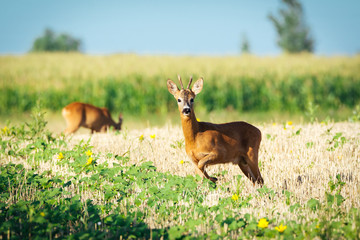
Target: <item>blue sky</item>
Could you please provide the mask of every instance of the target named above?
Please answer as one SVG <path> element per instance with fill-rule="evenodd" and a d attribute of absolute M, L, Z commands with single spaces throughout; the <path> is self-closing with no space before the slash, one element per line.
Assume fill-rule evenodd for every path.
<path fill-rule="evenodd" d="M 280 0 L 246 0 L 213 1 L 199 0 L 169 1 L 163 0 L 143 1 L 137 0 L 129 1 L 63 0 L 59 1 L 43 0 L 0 0 L 0 54 L 22 54 L 28 52 L 35 38 L 41 35 L 47 26 L 58 33 L 68 33 L 83 40 L 83 52 L 90 54 L 136 53 L 141 54 L 196 55 L 235 55 L 240 53 L 241 36 L 245 33 L 250 43 L 250 49 L 253 54 L 260 55 L 276 55 L 282 52 L 276 44 L 276 33 L 274 27 L 267 18 L 268 13 L 276 13 L 280 5 Z M 321 55 L 353 55 L 360 52 L 360 0 L 302 0 L 307 23 L 311 27 L 312 33 L 316 41 L 315 48 L 315 53 Z"/>

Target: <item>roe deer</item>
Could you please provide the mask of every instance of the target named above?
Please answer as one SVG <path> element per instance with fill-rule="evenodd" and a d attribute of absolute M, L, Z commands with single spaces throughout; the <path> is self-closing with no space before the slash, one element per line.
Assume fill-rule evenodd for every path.
<path fill-rule="evenodd" d="M 191 89 L 189 88 L 192 81 L 192 76 L 185 90 L 179 75 L 178 78 L 181 86 L 180 90 L 170 78 L 167 82 L 167 87 L 170 93 L 174 96 L 178 103 L 178 107 L 180 114 L 183 132 L 185 139 L 185 146 L 187 154 L 196 166 L 196 171 L 200 176 L 205 177 L 216 183 L 217 178 L 209 176 L 205 170 L 205 166 L 223 163 L 232 163 L 238 165 L 242 171 L 254 184 L 256 183 L 263 185 L 264 182 L 258 167 L 258 153 L 261 140 L 261 133 L 259 129 L 245 122 L 233 122 L 221 124 L 217 124 L 205 122 L 198 122 L 195 116 L 193 103 L 196 95 L 200 93 L 203 87 L 203 79 L 201 78 L 196 81 Z"/>
<path fill-rule="evenodd" d="M 62 109 L 62 114 L 66 121 L 67 127 L 64 133 L 73 133 L 78 130 L 81 126 L 87 128 L 91 129 L 91 133 L 96 132 L 106 132 L 108 127 L 113 126 L 115 130 L 121 130 L 122 120 L 122 114 L 119 115 L 119 123 L 114 122 L 108 109 L 106 108 L 102 108 L 96 107 L 90 104 L 83 103 L 77 102 L 73 102 Z"/>

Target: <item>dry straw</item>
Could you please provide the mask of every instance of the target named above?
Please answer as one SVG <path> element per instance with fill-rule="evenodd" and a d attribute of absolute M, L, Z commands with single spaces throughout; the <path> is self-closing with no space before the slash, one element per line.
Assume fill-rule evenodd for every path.
<path fill-rule="evenodd" d="M 233 165 L 218 165 L 209 167 L 208 172 L 210 176 L 216 175 L 219 180 L 215 191 L 204 192 L 205 200 L 202 204 L 210 206 L 216 205 L 220 199 L 226 197 L 238 199 L 250 195 L 254 197 L 250 200 L 251 207 L 240 208 L 235 214 L 242 214 L 249 213 L 260 218 L 265 216 L 269 219 L 275 218 L 279 221 L 284 220 L 296 219 L 296 213 L 291 212 L 286 204 L 285 196 L 281 191 L 286 190 L 292 193 L 291 202 L 305 204 L 309 199 L 314 198 L 324 202 L 329 180 L 339 174 L 346 184 L 343 188 L 341 193 L 345 198 L 345 202 L 341 206 L 345 212 L 352 207 L 360 208 L 360 152 L 359 148 L 360 140 L 360 123 L 337 123 L 323 124 L 318 123 L 302 125 L 293 124 L 285 130 L 282 124 L 259 126 L 263 137 L 259 154 L 260 168 L 266 187 L 274 190 L 275 195 L 271 199 L 267 196 L 261 196 L 251 182 L 244 175 L 239 185 L 237 179 L 242 173 L 238 167 Z M 91 137 L 90 144 L 94 147 L 91 152 L 91 156 L 100 154 L 96 161 L 99 163 L 108 162 L 110 168 L 117 160 L 113 157 L 108 159 L 107 154 L 130 156 L 127 165 L 140 164 L 145 161 L 152 161 L 158 170 L 181 176 L 194 175 L 194 167 L 185 153 L 183 133 L 180 126 L 167 125 L 160 128 L 149 128 L 141 130 L 124 130 L 119 134 L 110 133 L 102 134 L 77 134 L 69 138 L 70 146 L 78 144 L 81 139 L 87 140 Z M 39 172 L 51 170 L 53 175 L 70 173 L 67 169 L 56 164 L 62 158 L 55 154 L 51 161 L 40 162 L 38 166 Z M 95 204 L 104 202 L 104 194 L 100 192 L 92 192 L 77 186 L 69 186 L 69 191 L 81 191 L 83 202 L 87 199 L 93 199 Z M 180 220 L 162 222 L 155 212 L 145 221 L 152 227 L 162 227 L 168 225 L 181 224 Z M 27 159 L 13 159 L 9 156 L 1 160 L 1 164 L 12 162 L 22 163 L 27 166 Z M 334 138 L 340 132 L 344 138 L 342 143 L 336 146 Z M 29 188 L 21 198 L 30 199 L 35 189 Z M 314 217 L 313 213 L 309 211 L 307 216 L 308 220 Z M 139 209 L 146 211 L 146 205 L 140 204 Z M 9 200 L 9 204 L 15 201 L 14 194 Z M 138 136 L 144 136 L 141 141 Z M 135 190 L 141 193 L 141 188 Z M 13 194 L 18 190 L 12 189 Z M 226 184 L 227 188 L 220 188 Z M 228 173 L 219 174 L 224 171 Z"/>
<path fill-rule="evenodd" d="M 240 190 L 236 180 L 237 175 L 243 175 L 238 167 L 230 164 L 212 166 L 208 168 L 209 175 L 213 176 L 227 170 L 227 173 L 219 176 L 218 186 L 228 184 L 229 191 L 218 190 L 208 194 L 204 203 L 210 206 L 217 204 L 220 198 L 231 197 L 239 190 L 239 197 L 251 195 L 255 196 L 251 201 L 252 206 L 258 207 L 244 209 L 243 213 L 250 213 L 256 216 L 279 217 L 271 214 L 280 213 L 291 219 L 293 214 L 285 204 L 284 194 L 280 194 L 284 189 L 293 193 L 292 199 L 302 204 L 313 198 L 325 202 L 325 191 L 329 190 L 328 183 L 331 178 L 335 179 L 336 175 L 340 174 L 342 179 L 346 184 L 341 193 L 346 199 L 342 206 L 345 211 L 352 207 L 360 207 L 360 168 L 360 151 L 358 147 L 360 143 L 360 123 L 333 123 L 328 125 L 322 124 L 293 125 L 285 130 L 282 125 L 268 125 L 260 127 L 263 137 L 259 154 L 260 168 L 267 187 L 275 191 L 275 199 L 270 199 L 266 197 L 260 197 L 256 189 L 247 178 L 243 176 Z M 126 154 L 131 157 L 129 164 L 139 164 L 145 161 L 152 161 L 159 171 L 183 176 L 195 174 L 193 164 L 186 155 L 183 143 L 183 135 L 181 127 L 168 125 L 161 128 L 148 128 L 141 131 L 137 130 L 125 131 L 119 135 L 107 134 L 95 134 L 91 139 L 94 150 L 105 153 L 110 152 L 121 155 Z M 333 138 L 339 131 L 346 140 L 343 145 L 330 149 L 334 145 Z M 75 135 L 72 141 L 75 145 L 80 139 L 88 139 L 90 135 Z M 144 135 L 144 141 L 139 141 L 139 135 Z M 156 134 L 156 142 L 149 136 Z M 97 162 L 109 161 L 103 157 Z"/>

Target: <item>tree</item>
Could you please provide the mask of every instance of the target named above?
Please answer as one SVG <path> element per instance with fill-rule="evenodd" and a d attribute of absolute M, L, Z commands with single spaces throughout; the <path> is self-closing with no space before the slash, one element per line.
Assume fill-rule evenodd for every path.
<path fill-rule="evenodd" d="M 248 40 L 245 34 L 242 35 L 241 46 L 241 52 L 242 54 L 246 54 L 250 53 L 250 45 Z"/>
<path fill-rule="evenodd" d="M 37 38 L 34 42 L 31 51 L 35 52 L 52 51 L 60 51 L 64 52 L 73 51 L 80 51 L 81 44 L 81 40 L 79 39 L 73 38 L 72 36 L 63 33 L 59 35 L 57 35 L 50 29 L 45 29 L 43 36 Z"/>
<path fill-rule="evenodd" d="M 268 15 L 268 17 L 275 27 L 278 35 L 278 40 L 277 42 L 280 48 L 287 52 L 293 53 L 305 51 L 309 52 L 313 52 L 314 48 L 314 40 L 311 35 L 309 27 L 305 23 L 303 13 L 303 9 L 300 3 L 296 0 L 282 0 L 284 7 L 279 10 L 279 16 L 277 17 L 271 14 Z"/>

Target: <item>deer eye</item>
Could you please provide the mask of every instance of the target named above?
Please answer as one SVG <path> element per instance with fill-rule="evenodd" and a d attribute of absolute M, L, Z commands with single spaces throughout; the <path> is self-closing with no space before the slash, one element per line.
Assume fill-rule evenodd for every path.
<path fill-rule="evenodd" d="M 194 101 L 193 97 L 192 99 L 191 97 L 190 102 L 193 103 Z"/>
<path fill-rule="evenodd" d="M 176 101 L 181 102 L 181 99 L 180 98 Z"/>

